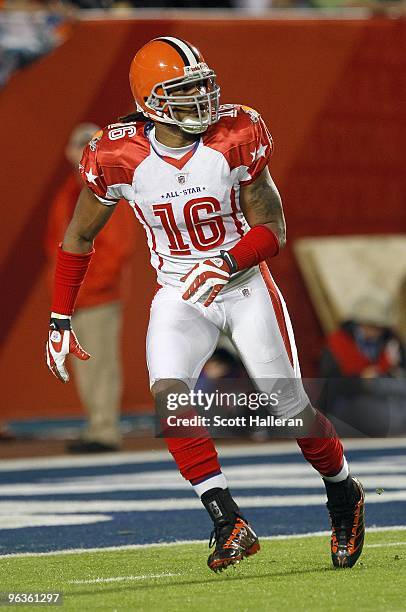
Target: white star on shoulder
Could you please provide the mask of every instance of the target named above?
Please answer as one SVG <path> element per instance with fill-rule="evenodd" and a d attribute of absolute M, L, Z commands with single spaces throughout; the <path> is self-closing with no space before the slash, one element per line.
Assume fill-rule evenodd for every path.
<path fill-rule="evenodd" d="M 258 159 L 261 157 L 265 157 L 267 148 L 268 148 L 268 145 L 263 145 L 261 144 L 257 150 L 256 155 L 256 159 Z"/>
<path fill-rule="evenodd" d="M 265 157 L 267 148 L 268 148 L 268 145 L 264 145 L 260 144 L 259 147 L 249 154 L 252 156 L 252 164 L 256 161 L 261 157 Z"/>
<path fill-rule="evenodd" d="M 94 175 L 92 169 L 91 167 L 89 172 L 85 172 L 87 180 L 90 183 L 96 184 L 96 180 L 98 177 L 98 175 Z"/>

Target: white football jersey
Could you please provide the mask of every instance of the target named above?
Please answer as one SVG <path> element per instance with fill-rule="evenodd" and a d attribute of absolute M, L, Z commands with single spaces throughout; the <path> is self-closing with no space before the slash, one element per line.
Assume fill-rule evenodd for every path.
<path fill-rule="evenodd" d="M 220 111 L 220 119 L 181 157 L 166 156 L 154 140 L 154 125 L 150 122 L 139 122 L 115 124 L 98 133 L 86 147 L 79 169 L 87 185 L 104 205 L 114 204 L 123 198 L 128 201 L 146 233 L 151 255 L 151 262 L 156 271 L 159 285 L 181 286 L 180 278 L 196 263 L 209 257 L 218 256 L 220 250 L 230 250 L 249 229 L 239 204 L 240 186 L 253 182 L 267 165 L 272 151 L 272 139 L 263 121 L 257 112 L 247 107 L 236 105 L 223 105 Z"/>

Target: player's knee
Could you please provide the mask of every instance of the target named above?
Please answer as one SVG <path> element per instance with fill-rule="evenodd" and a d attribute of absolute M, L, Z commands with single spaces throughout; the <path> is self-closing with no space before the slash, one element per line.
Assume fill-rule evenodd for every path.
<path fill-rule="evenodd" d="M 160 379 L 153 384 L 151 391 L 154 397 L 156 411 L 159 416 L 165 418 L 169 415 L 171 410 L 177 409 L 179 406 L 178 400 L 180 395 L 189 394 L 189 388 L 183 381 L 174 379 Z"/>

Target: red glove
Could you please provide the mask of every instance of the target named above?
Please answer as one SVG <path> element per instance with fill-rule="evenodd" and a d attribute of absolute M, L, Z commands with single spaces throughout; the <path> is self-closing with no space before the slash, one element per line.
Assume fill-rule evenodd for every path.
<path fill-rule="evenodd" d="M 69 381 L 69 375 L 65 367 L 65 359 L 67 355 L 71 353 L 81 360 L 88 360 L 90 356 L 80 345 L 75 334 L 71 328 L 70 318 L 51 318 L 48 339 L 46 346 L 46 358 L 47 364 L 52 373 L 60 380 L 65 383 Z"/>
<path fill-rule="evenodd" d="M 226 261 L 219 257 L 211 259 L 208 259 L 196 265 L 185 275 L 181 279 L 185 284 L 185 290 L 182 296 L 183 300 L 189 300 L 194 303 L 207 293 L 209 294 L 203 305 L 207 307 L 211 304 L 221 290 L 230 278 L 230 268 Z"/>

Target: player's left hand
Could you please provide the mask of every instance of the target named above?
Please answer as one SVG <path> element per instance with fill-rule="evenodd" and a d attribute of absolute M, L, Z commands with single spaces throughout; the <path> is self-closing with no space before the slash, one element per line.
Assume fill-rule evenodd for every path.
<path fill-rule="evenodd" d="M 221 290 L 230 278 L 230 269 L 226 261 L 219 257 L 211 259 L 207 259 L 197 264 L 185 275 L 181 279 L 185 284 L 185 290 L 182 296 L 183 300 L 188 300 L 195 302 L 208 292 L 210 293 L 203 304 L 206 308 L 211 304 Z"/>

